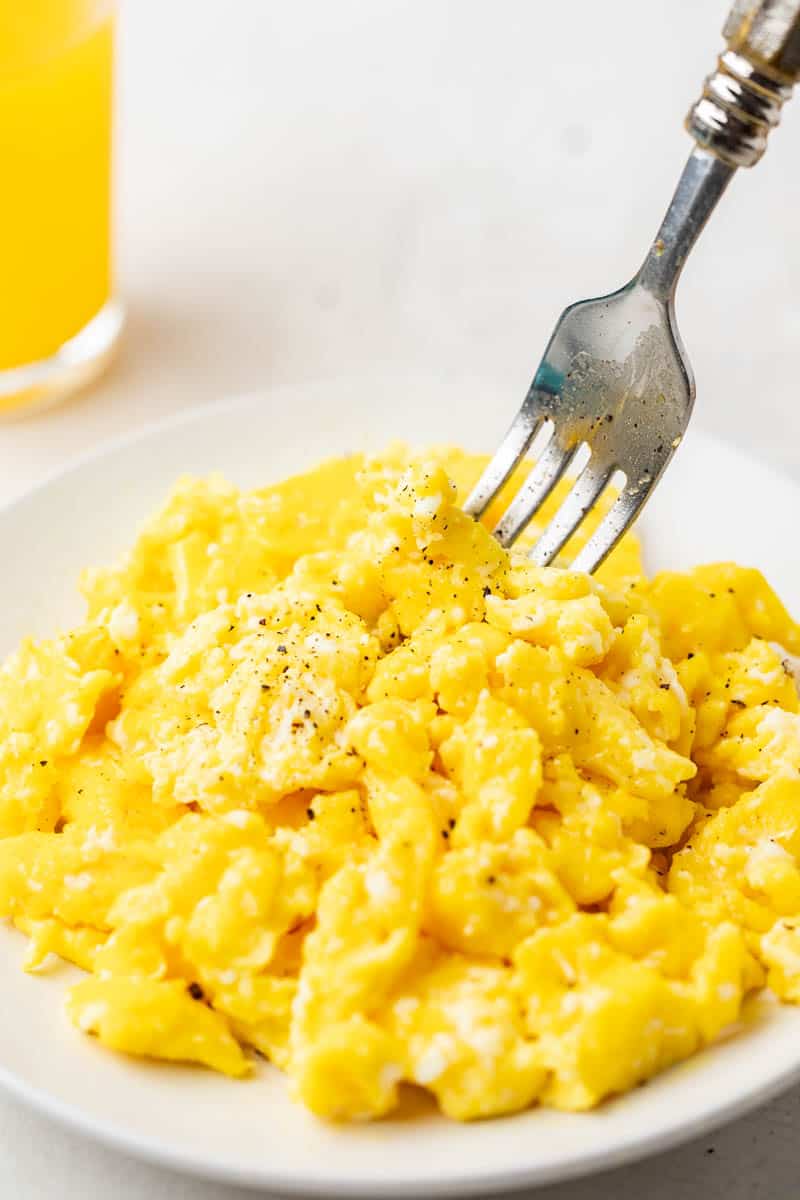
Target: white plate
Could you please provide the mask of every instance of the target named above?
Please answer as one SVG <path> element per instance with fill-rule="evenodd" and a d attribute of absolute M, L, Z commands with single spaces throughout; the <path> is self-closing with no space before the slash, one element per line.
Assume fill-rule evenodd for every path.
<path fill-rule="evenodd" d="M 0 1082 L 29 1103 L 88 1135 L 149 1160 L 220 1180 L 290 1192 L 342 1196 L 463 1195 L 537 1184 L 610 1167 L 691 1137 L 767 1099 L 800 1077 L 800 1012 L 760 1000 L 750 1015 L 748 1029 L 593 1113 L 573 1116 L 545 1109 L 467 1127 L 447 1122 L 427 1109 L 372 1125 L 338 1128 L 322 1124 L 287 1099 L 282 1075 L 265 1064 L 252 1082 L 236 1083 L 200 1070 L 151 1064 L 115 1056 L 73 1030 L 62 1012 L 61 993 L 74 972 L 64 967 L 47 977 L 27 978 L 19 969 L 24 939 L 0 927 Z M 380 446 L 397 436 L 416 443 L 457 440 L 473 448 L 490 448 L 505 428 L 512 407 L 474 385 L 390 379 L 341 381 L 280 390 L 207 408 L 118 444 L 66 471 L 0 513 L 0 559 L 5 565 L 0 604 L 0 652 L 9 649 L 24 632 L 46 633 L 81 613 L 72 588 L 79 566 L 108 559 L 129 543 L 140 518 L 155 505 L 178 473 L 221 470 L 242 486 L 273 480 L 333 453 Z M 800 560 L 794 551 L 798 488 L 737 452 L 692 432 L 647 513 L 645 530 L 652 565 L 681 566 L 708 559 L 733 558 L 762 567 L 789 603 L 800 609 Z"/>

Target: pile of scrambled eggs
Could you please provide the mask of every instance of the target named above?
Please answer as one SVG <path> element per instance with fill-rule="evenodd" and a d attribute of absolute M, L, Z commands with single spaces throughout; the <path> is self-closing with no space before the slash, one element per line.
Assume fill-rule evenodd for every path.
<path fill-rule="evenodd" d="M 23 644 L 0 671 L 0 911 L 30 938 L 26 969 L 40 970 L 59 955 L 87 971 L 66 1001 L 74 1025 L 119 1052 L 200 1063 L 235 1077 L 251 1071 L 252 1047 L 287 1072 L 293 1094 L 319 1115 L 342 1120 L 380 1117 L 395 1108 L 403 1082 L 427 1088 L 450 1118 L 477 1119 L 540 1103 L 582 1110 L 690 1055 L 735 1021 L 747 992 L 768 985 L 783 999 L 800 1002 L 800 725 L 797 690 L 782 655 L 800 652 L 800 631 L 759 573 L 726 563 L 645 579 L 634 539 L 626 539 L 595 579 L 508 553 L 456 506 L 482 462 L 456 450 L 432 453 L 422 461 L 397 447 L 380 457 L 335 460 L 275 487 L 242 494 L 220 479 L 183 479 L 119 564 L 85 573 L 86 621 L 62 637 Z"/>

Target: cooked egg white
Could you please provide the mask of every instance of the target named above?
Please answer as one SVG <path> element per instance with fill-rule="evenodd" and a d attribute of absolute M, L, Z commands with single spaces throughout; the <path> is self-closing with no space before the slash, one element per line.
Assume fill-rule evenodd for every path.
<path fill-rule="evenodd" d="M 275 487 L 242 494 L 220 478 L 182 480 L 121 562 L 84 574 L 87 617 L 80 627 L 46 642 L 26 641 L 0 670 L 0 912 L 28 936 L 27 970 L 44 970 L 56 954 L 86 971 L 66 1000 L 74 1025 L 116 1051 L 203 1064 L 232 1076 L 247 1076 L 256 1050 L 287 1073 L 294 1096 L 325 1118 L 372 1119 L 392 1111 L 406 1082 L 426 1088 L 450 1118 L 486 1117 L 541 1104 L 586 1109 L 692 1054 L 736 1020 L 747 992 L 768 985 L 787 1001 L 800 1001 L 800 715 L 796 688 L 781 653 L 800 653 L 800 630 L 758 572 L 725 563 L 645 579 L 635 540 L 628 537 L 594 579 L 507 553 L 457 505 L 482 463 L 454 449 L 416 457 L 395 446 L 379 457 L 335 460 Z"/>

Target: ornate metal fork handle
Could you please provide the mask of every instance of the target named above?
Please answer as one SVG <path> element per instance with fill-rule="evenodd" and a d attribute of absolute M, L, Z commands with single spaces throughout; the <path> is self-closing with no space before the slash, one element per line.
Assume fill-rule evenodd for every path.
<path fill-rule="evenodd" d="M 736 0 L 723 29 L 728 48 L 719 58 L 717 70 L 707 78 L 702 95 L 689 112 L 686 125 L 698 144 L 732 167 L 748 167 L 754 165 L 764 153 L 770 131 L 778 124 L 783 103 L 790 97 L 793 85 L 800 75 L 800 5 L 794 0 Z"/>
<path fill-rule="evenodd" d="M 736 168 L 753 166 L 763 156 L 771 130 L 779 123 L 783 104 L 791 97 L 794 83 L 800 78 L 800 0 L 736 0 L 722 31 L 728 47 L 719 57 L 716 71 L 706 78 L 701 96 L 691 108 L 684 123 L 700 149 L 714 159 L 692 153 L 658 234 L 639 275 L 640 282 L 665 299 L 673 292 L 685 260 Z"/>

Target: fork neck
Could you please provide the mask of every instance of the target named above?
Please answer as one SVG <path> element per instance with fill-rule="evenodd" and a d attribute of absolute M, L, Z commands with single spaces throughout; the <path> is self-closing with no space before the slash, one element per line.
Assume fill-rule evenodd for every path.
<path fill-rule="evenodd" d="M 671 302 L 685 261 L 736 169 L 702 149 L 695 149 L 688 158 L 661 226 L 635 281 L 665 303 Z"/>

